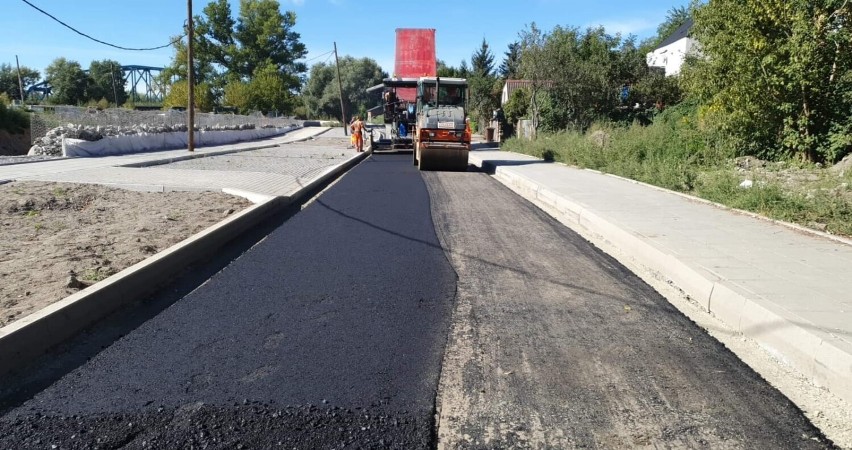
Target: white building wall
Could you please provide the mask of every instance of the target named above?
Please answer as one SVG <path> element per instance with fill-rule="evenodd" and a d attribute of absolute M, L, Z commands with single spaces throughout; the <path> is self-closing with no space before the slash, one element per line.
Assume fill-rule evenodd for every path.
<path fill-rule="evenodd" d="M 667 46 L 658 49 L 646 55 L 646 61 L 649 66 L 654 67 L 661 67 L 665 69 L 665 76 L 678 75 L 687 55 L 696 50 L 696 42 L 692 39 L 686 37 Z"/>

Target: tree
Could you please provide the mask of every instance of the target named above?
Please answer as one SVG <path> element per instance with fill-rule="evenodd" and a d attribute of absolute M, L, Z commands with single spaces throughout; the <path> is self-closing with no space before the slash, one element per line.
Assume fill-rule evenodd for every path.
<path fill-rule="evenodd" d="M 228 83 L 249 82 L 258 73 L 264 73 L 268 80 L 270 66 L 277 72 L 275 86 L 283 86 L 294 94 L 300 87 L 307 69 L 304 63 L 297 61 L 306 55 L 307 51 L 298 34 L 292 30 L 296 22 L 296 15 L 291 11 L 281 13 L 279 0 L 241 0 L 239 15 L 234 20 L 228 0 L 214 0 L 204 8 L 203 15 L 194 17 L 195 31 L 194 66 L 196 81 L 209 83 L 216 98 L 220 97 Z M 163 79 L 169 80 L 176 76 L 178 80 L 186 79 L 186 41 L 175 43 L 175 54 L 172 64 L 163 73 Z"/>
<path fill-rule="evenodd" d="M 10 99 L 21 100 L 18 76 L 18 70 L 10 64 L 0 64 L 0 93 L 6 93 Z M 40 72 L 22 65 L 20 72 L 22 83 L 25 90 L 37 82 L 40 78 Z"/>
<path fill-rule="evenodd" d="M 305 56 L 307 51 L 303 43 L 299 41 L 300 35 L 292 30 L 296 22 L 296 14 L 291 11 L 281 14 L 278 0 L 242 0 L 240 4 L 240 14 L 234 34 L 235 41 L 239 43 L 236 61 L 237 65 L 228 68 L 244 76 L 251 76 L 260 65 L 271 64 L 283 74 L 303 74 L 306 70 L 305 64 L 297 61 Z M 288 81 L 294 89 L 298 87 L 298 77 Z"/>
<path fill-rule="evenodd" d="M 503 130 L 504 136 L 510 136 L 515 134 L 515 128 L 519 120 L 527 116 L 530 103 L 530 98 L 529 90 L 525 88 L 515 89 L 510 98 L 503 108 L 505 123 Z"/>
<path fill-rule="evenodd" d="M 467 67 L 466 61 L 463 60 L 461 64 L 458 68 L 452 66 L 448 66 L 443 60 L 437 60 L 436 66 L 437 68 L 436 74 L 440 77 L 467 78 L 469 70 Z"/>
<path fill-rule="evenodd" d="M 188 108 L 188 84 L 186 80 L 179 80 L 169 86 L 168 91 L 163 102 L 163 109 L 176 108 Z M 194 103 L 196 108 L 201 111 L 206 112 L 212 111 L 214 107 L 214 99 L 210 85 L 206 83 L 199 83 L 194 90 Z"/>
<path fill-rule="evenodd" d="M 120 62 L 108 60 L 94 61 L 90 64 L 89 71 L 89 85 L 87 88 L 87 99 L 94 100 L 105 98 L 118 107 L 127 100 L 127 94 L 125 90 L 123 75 Z"/>
<path fill-rule="evenodd" d="M 504 79 L 516 79 L 519 75 L 520 58 L 521 52 L 521 47 L 519 42 L 513 42 L 508 45 L 508 49 L 505 53 L 504 59 L 499 68 L 500 77 Z"/>
<path fill-rule="evenodd" d="M 667 13 L 666 18 L 657 28 L 657 35 L 655 39 L 654 48 L 671 35 L 680 27 L 692 18 L 690 7 L 682 6 L 672 7 Z"/>
<path fill-rule="evenodd" d="M 84 103 L 87 99 L 86 92 L 89 83 L 88 77 L 81 67 L 79 63 L 75 61 L 70 61 L 64 58 L 56 58 L 46 69 L 46 76 L 52 88 L 51 102 L 56 104 L 77 105 Z"/>
<path fill-rule="evenodd" d="M 494 56 L 484 38 L 480 46 L 471 57 L 471 66 L 468 81 L 470 93 L 468 103 L 469 112 L 480 128 L 491 119 L 493 111 L 499 107 L 500 92 L 495 92 L 495 84 L 497 80 L 494 74 Z"/>
<path fill-rule="evenodd" d="M 375 60 L 368 58 L 356 59 L 350 56 L 344 56 L 339 59 L 341 79 L 344 95 L 343 102 L 347 117 L 351 117 L 353 112 L 361 112 L 375 105 L 375 99 L 366 92 L 365 88 L 381 83 L 388 75 L 383 71 Z M 313 117 L 333 117 L 340 118 L 340 110 L 339 91 L 335 65 L 321 63 L 313 66 L 303 92 L 303 96 L 309 114 Z"/>
<path fill-rule="evenodd" d="M 724 138 L 740 153 L 770 158 L 791 155 L 810 161 L 835 161 L 852 150 L 852 94 L 852 54 L 848 50 L 852 41 L 852 4 L 844 0 L 781 1 L 743 0 L 711 0 L 707 5 L 696 10 L 693 34 L 702 45 L 703 58 L 696 59 L 686 67 L 684 76 L 688 94 L 701 103 L 700 113 L 706 128 Z"/>
<path fill-rule="evenodd" d="M 530 104 L 529 113 L 535 130 L 541 129 L 556 131 L 568 128 L 585 131 L 594 121 L 619 117 L 618 108 L 627 100 L 640 103 L 672 100 L 679 100 L 678 95 L 672 95 L 671 85 L 658 80 L 652 83 L 656 76 L 647 66 L 643 49 L 637 47 L 634 36 L 624 39 L 619 35 L 610 35 L 601 27 L 585 29 L 556 27 L 549 33 L 544 33 L 533 24 L 521 36 L 521 57 L 520 72 L 525 79 L 530 80 Z M 626 100 L 620 96 L 625 86 L 632 92 Z M 642 85 L 642 90 L 629 88 Z"/>
<path fill-rule="evenodd" d="M 474 52 L 471 58 L 471 71 L 474 76 L 478 76 L 491 77 L 494 72 L 494 56 L 484 37 L 480 47 Z"/>
<path fill-rule="evenodd" d="M 549 36 L 533 23 L 520 33 L 521 61 L 519 67 L 522 77 L 530 81 L 530 106 L 528 112 L 531 120 L 533 133 L 537 131 L 539 126 L 541 113 L 540 108 L 540 98 L 543 91 L 550 83 L 550 62 L 545 54 L 545 45 Z"/>

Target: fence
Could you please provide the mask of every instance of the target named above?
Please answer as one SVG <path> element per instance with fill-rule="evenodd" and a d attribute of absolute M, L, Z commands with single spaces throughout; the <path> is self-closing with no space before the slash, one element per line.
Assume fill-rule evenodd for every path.
<path fill-rule="evenodd" d="M 131 130 L 144 131 L 161 127 L 185 127 L 187 123 L 187 112 L 174 110 L 160 111 L 138 111 L 120 108 L 101 110 L 68 106 L 32 106 L 31 123 L 31 137 L 32 143 L 45 136 L 52 129 L 65 125 L 88 126 L 103 129 Z M 234 129 L 252 124 L 255 128 L 285 127 L 298 123 L 295 119 L 288 117 L 267 118 L 259 114 L 250 116 L 230 114 L 195 113 L 195 127 L 200 130 L 219 129 Z"/>

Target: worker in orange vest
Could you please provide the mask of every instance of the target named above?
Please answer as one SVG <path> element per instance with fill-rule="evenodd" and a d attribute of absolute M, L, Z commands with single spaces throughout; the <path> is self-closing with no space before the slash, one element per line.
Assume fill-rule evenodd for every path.
<path fill-rule="evenodd" d="M 363 142 L 364 127 L 365 127 L 359 116 L 355 116 L 355 120 L 351 123 L 351 132 L 353 137 L 355 141 L 355 147 L 358 152 L 364 152 L 363 148 L 364 140 Z"/>

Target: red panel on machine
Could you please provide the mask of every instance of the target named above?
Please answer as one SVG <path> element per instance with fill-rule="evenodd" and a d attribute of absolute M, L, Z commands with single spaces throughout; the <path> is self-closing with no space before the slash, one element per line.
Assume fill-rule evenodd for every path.
<path fill-rule="evenodd" d="M 435 29 L 411 29 L 397 28 L 396 33 L 396 47 L 394 76 L 403 78 L 429 76 L 436 76 L 436 62 Z M 402 99 L 414 102 L 416 94 L 415 89 L 398 89 L 397 95 Z"/>

